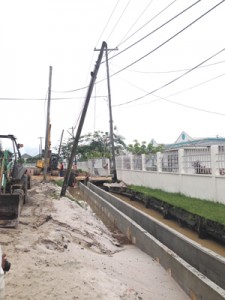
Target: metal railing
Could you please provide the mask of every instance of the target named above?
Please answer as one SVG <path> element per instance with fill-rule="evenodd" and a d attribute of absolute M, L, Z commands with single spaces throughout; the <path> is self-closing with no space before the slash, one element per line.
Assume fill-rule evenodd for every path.
<path fill-rule="evenodd" d="M 183 160 L 183 169 L 185 173 L 192 174 L 210 174 L 212 173 L 211 164 L 211 154 L 210 147 L 200 147 L 196 148 L 190 148 L 184 149 Z"/>
<path fill-rule="evenodd" d="M 174 150 L 170 151 L 162 153 L 162 171 L 165 172 L 170 172 L 175 173 L 179 171 L 178 154 L 178 150 Z"/>

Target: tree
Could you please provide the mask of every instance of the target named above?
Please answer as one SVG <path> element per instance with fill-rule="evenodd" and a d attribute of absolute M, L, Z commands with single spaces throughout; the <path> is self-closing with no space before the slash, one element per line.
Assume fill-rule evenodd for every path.
<path fill-rule="evenodd" d="M 161 152 L 163 149 L 164 148 L 163 145 L 160 145 L 156 147 L 154 147 L 152 143 L 148 143 L 148 144 L 144 141 L 141 142 L 141 144 L 138 140 L 134 140 L 134 144 L 130 144 L 127 146 L 127 150 L 131 153 L 135 155 L 148 154 L 152 153 Z"/>
<path fill-rule="evenodd" d="M 111 158 L 111 153 L 110 136 L 108 132 L 98 131 L 93 132 L 95 133 L 89 133 L 80 137 L 77 149 L 76 156 L 76 160 L 83 161 L 94 158 L 100 158 L 104 157 L 107 158 Z M 126 149 L 126 145 L 122 136 L 114 134 L 114 145 L 115 155 L 121 154 Z M 62 145 L 62 154 L 64 158 L 69 159 L 71 152 L 74 140 L 72 137 L 66 143 Z"/>

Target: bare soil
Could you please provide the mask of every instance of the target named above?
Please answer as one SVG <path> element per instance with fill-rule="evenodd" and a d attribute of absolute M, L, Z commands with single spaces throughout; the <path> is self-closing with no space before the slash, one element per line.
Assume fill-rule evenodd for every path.
<path fill-rule="evenodd" d="M 18 229 L 0 228 L 0 242 L 11 264 L 11 269 L 6 275 L 5 279 L 6 285 L 5 300 L 38 300 L 46 299 L 50 300 L 75 299 L 89 300 L 93 299 L 112 300 L 117 299 L 130 300 L 169 299 L 174 300 L 189 299 L 173 279 L 157 262 L 134 246 L 129 244 L 123 245 L 123 239 L 119 240 L 114 233 L 110 231 L 81 198 L 78 189 L 75 197 L 78 201 L 72 201 L 67 197 L 60 198 L 60 188 L 51 182 L 43 183 L 33 179 L 28 201 L 23 207 Z"/>

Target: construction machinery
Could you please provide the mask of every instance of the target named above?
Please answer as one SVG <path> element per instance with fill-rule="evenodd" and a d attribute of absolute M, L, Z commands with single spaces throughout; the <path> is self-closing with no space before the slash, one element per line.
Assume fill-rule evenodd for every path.
<path fill-rule="evenodd" d="M 20 150 L 19 150 L 23 145 L 17 143 L 15 135 L 0 135 L 0 227 L 17 227 L 19 222 L 19 218 L 23 204 L 27 201 L 27 191 L 30 187 L 31 183 L 31 178 L 23 164 L 21 157 Z"/>
<path fill-rule="evenodd" d="M 51 173 L 52 176 L 59 176 L 59 163 L 61 159 L 60 156 L 61 147 L 63 135 L 64 130 L 62 131 L 60 143 L 58 151 L 58 153 L 53 153 L 50 149 L 51 143 L 50 139 L 50 135 L 51 125 L 49 127 L 49 131 L 47 145 L 48 145 L 47 154 L 47 171 Z M 46 151 L 42 150 L 41 159 L 37 160 L 36 165 L 35 175 L 39 175 L 41 171 L 44 171 L 45 163 L 45 152 Z"/>
<path fill-rule="evenodd" d="M 52 151 L 50 150 L 48 151 L 47 162 L 47 171 L 51 173 L 52 176 L 57 176 L 59 175 L 59 171 L 58 167 L 59 159 L 60 158 L 58 154 L 50 152 Z M 37 160 L 36 165 L 37 169 L 38 167 L 39 172 L 35 172 L 37 173 L 34 175 L 39 175 L 42 170 L 43 172 L 45 164 L 44 156 L 44 152 L 43 150 L 42 159 Z"/>

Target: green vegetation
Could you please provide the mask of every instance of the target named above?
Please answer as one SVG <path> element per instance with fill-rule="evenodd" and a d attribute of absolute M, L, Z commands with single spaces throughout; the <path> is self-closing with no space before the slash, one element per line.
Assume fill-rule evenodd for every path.
<path fill-rule="evenodd" d="M 82 136 L 80 136 L 79 141 L 76 152 L 76 161 L 84 161 L 89 159 L 100 158 L 111 158 L 111 138 L 109 132 L 95 131 L 96 132 L 86 134 Z M 159 151 L 163 151 L 164 147 L 162 144 L 156 147 L 151 143 L 147 143 L 146 141 L 139 142 L 138 140 L 134 140 L 132 144 L 126 145 L 124 137 L 120 135 L 115 133 L 118 128 L 114 127 L 113 142 L 114 140 L 114 149 L 115 155 L 120 155 L 128 153 L 133 153 L 131 154 L 137 155 L 155 153 Z M 73 148 L 74 138 L 69 138 L 69 140 L 62 145 L 62 156 L 67 159 L 70 157 L 72 146 Z"/>
<path fill-rule="evenodd" d="M 57 180 L 54 180 L 54 183 L 59 186 L 62 187 L 63 185 L 63 180 L 61 179 Z"/>
<path fill-rule="evenodd" d="M 152 143 L 148 143 L 147 145 L 146 141 L 142 141 L 141 143 L 137 140 L 133 140 L 134 144 L 129 144 L 127 147 L 128 152 L 133 154 L 135 155 L 148 154 L 153 153 L 162 152 L 164 148 L 163 145 L 160 145 L 156 147 L 154 147 Z"/>
<path fill-rule="evenodd" d="M 219 203 L 211 202 L 213 201 L 202 200 L 195 198 L 188 197 L 184 195 L 177 193 L 171 193 L 165 192 L 161 190 L 148 188 L 141 186 L 136 186 L 132 185 L 128 187 L 137 192 L 139 192 L 147 196 L 151 196 L 170 204 L 174 206 L 185 210 L 189 212 L 219 223 L 225 225 L 225 205 Z"/>
<path fill-rule="evenodd" d="M 79 161 L 84 161 L 89 159 L 98 158 L 111 158 L 110 141 L 110 136 L 108 132 L 98 131 L 93 132 L 95 133 L 89 133 L 80 137 L 78 146 L 76 152 L 76 159 Z M 119 154 L 125 150 L 126 146 L 123 137 L 117 134 L 114 134 L 114 146 L 115 154 Z M 62 153 L 63 157 L 68 159 L 70 156 L 74 141 L 74 138 L 70 138 L 66 143 L 62 145 Z"/>

